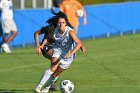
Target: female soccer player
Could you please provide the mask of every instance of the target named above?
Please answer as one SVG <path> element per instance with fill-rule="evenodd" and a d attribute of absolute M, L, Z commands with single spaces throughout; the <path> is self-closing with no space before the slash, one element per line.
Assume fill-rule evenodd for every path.
<path fill-rule="evenodd" d="M 55 16 L 53 17 L 46 21 L 48 22 L 46 23 L 50 24 L 45 27 L 43 27 L 39 30 L 38 30 L 34 33 L 34 37 L 36 45 L 36 46 L 35 50 L 37 54 L 40 54 L 42 51 L 43 56 L 49 59 L 51 59 L 52 51 L 52 45 L 54 42 L 53 36 L 54 32 L 55 27 L 56 29 L 57 23 L 56 24 L 57 17 Z M 39 39 L 39 35 L 41 34 L 45 34 L 41 44 L 40 46 Z M 86 49 L 83 45 L 83 43 L 81 47 L 80 47 L 82 52 L 85 52 L 86 50 Z M 52 10 L 52 13 L 56 15 L 59 15 L 60 13 L 59 11 L 57 14 Z M 73 28 L 69 22 L 68 21 L 68 25 L 72 28 Z M 47 46 L 46 44 L 47 42 Z"/>
<path fill-rule="evenodd" d="M 35 32 L 34 35 L 35 43 L 36 45 L 35 50 L 36 54 L 41 54 L 41 52 L 44 57 L 49 59 L 50 60 L 51 60 L 52 50 L 52 46 L 54 42 L 53 36 L 54 30 L 56 26 L 57 25 L 55 21 L 57 19 L 54 17 L 50 19 L 46 22 L 50 25 L 48 25 L 45 27 L 43 27 Z M 57 89 L 56 85 L 55 84 L 55 83 L 51 85 L 50 90 L 52 91 L 56 91 Z M 41 44 L 40 44 L 39 40 L 39 36 L 40 34 L 44 34 L 44 37 Z"/>
<path fill-rule="evenodd" d="M 51 63 L 52 63 L 51 67 L 47 70 L 46 71 L 44 75 L 41 79 L 41 80 L 37 86 L 35 90 L 36 92 L 47 93 L 49 90 L 51 84 L 56 81 L 57 78 L 59 74 L 69 67 L 74 59 L 75 58 L 75 54 L 77 50 L 81 47 L 81 43 L 79 39 L 74 31 L 70 26 L 68 20 L 66 16 L 63 12 L 56 13 L 54 17 L 56 18 L 55 22 L 57 23 L 57 27 L 55 29 L 53 37 L 54 37 L 55 42 L 53 46 L 53 53 L 51 59 Z M 42 90 L 42 86 L 43 87 L 46 82 L 46 85 Z M 77 44 L 75 45 L 74 46 L 74 41 Z"/>

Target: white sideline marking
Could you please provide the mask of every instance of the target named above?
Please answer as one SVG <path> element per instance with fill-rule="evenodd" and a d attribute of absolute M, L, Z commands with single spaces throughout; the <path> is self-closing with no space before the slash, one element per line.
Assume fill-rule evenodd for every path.
<path fill-rule="evenodd" d="M 44 65 L 44 63 L 40 64 L 37 64 L 29 65 L 18 67 L 8 69 L 2 70 L 0 72 L 3 72 L 15 70 L 19 69 L 26 68 L 33 66 L 37 66 L 41 65 L 39 66 Z"/>

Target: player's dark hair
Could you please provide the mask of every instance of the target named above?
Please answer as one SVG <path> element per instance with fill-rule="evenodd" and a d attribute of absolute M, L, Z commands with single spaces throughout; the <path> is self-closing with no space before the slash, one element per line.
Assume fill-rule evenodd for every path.
<path fill-rule="evenodd" d="M 52 25 L 56 27 L 57 25 L 57 21 L 58 23 L 59 18 L 64 18 L 66 21 L 66 23 L 69 27 L 73 28 L 71 24 L 69 22 L 66 15 L 64 15 L 66 14 L 60 11 L 58 13 L 56 12 L 52 9 L 51 8 L 51 12 L 54 16 L 47 20 L 47 23 L 50 25 Z"/>
<path fill-rule="evenodd" d="M 56 12 L 52 9 L 51 8 L 51 13 L 55 16 L 53 16 L 46 21 L 46 23 L 47 23 L 49 24 L 45 27 L 41 29 L 45 31 L 49 34 L 45 34 L 45 35 L 42 41 L 47 38 L 47 40 L 50 42 L 55 42 L 52 40 L 51 39 L 54 33 L 55 28 L 57 27 L 57 23 L 59 19 L 60 18 L 64 18 L 66 21 L 67 26 L 71 27 L 73 29 L 72 25 L 69 23 L 67 17 L 63 12 L 59 11 L 58 13 Z"/>

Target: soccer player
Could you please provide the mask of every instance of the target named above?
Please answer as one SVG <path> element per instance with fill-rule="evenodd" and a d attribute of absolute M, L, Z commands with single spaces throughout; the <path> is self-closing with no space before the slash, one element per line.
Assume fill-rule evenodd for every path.
<path fill-rule="evenodd" d="M 36 45 L 35 50 L 36 54 L 41 54 L 41 52 L 44 57 L 49 59 L 50 61 L 51 59 L 52 54 L 53 50 L 52 52 L 52 47 L 54 43 L 55 42 L 53 37 L 55 28 L 57 27 L 57 21 L 56 23 L 57 17 L 55 16 L 53 17 L 46 21 L 48 22 L 46 23 L 50 24 L 46 26 L 41 28 L 42 29 L 37 30 L 34 34 L 35 43 Z M 54 84 L 52 84 L 50 88 L 51 91 L 57 90 L 56 85 Z M 40 45 L 39 41 L 39 35 L 42 35 L 40 34 L 44 34 L 44 37 Z M 86 49 L 82 44 L 81 51 L 84 52 L 86 51 Z"/>
<path fill-rule="evenodd" d="M 52 13 L 56 15 L 51 18 L 51 19 L 55 18 L 57 19 L 53 21 L 56 23 L 57 23 L 57 27 L 55 29 L 53 37 L 54 37 L 55 42 L 53 46 L 53 53 L 51 59 L 51 63 L 52 63 L 50 68 L 47 70 L 45 72 L 43 76 L 35 89 L 36 92 L 47 93 L 49 90 L 51 84 L 55 82 L 59 74 L 70 66 L 75 57 L 75 52 L 81 47 L 81 43 L 79 39 L 69 23 L 66 16 L 63 12 L 60 12 L 56 13 Z M 74 41 L 77 44 L 75 45 L 74 46 Z M 45 84 L 46 82 L 46 84 L 45 88 L 43 88 Z M 52 81 L 54 82 L 51 82 Z"/>
<path fill-rule="evenodd" d="M 49 59 L 50 60 L 51 60 L 52 50 L 52 46 L 54 42 L 53 36 L 54 30 L 56 26 L 56 24 L 53 20 L 57 19 L 55 18 L 53 18 L 47 21 L 47 23 L 50 24 L 45 27 L 40 28 L 42 29 L 36 31 L 34 34 L 35 43 L 36 45 L 35 50 L 36 54 L 41 54 L 41 52 L 44 57 Z M 52 91 L 56 91 L 57 89 L 56 85 L 55 84 L 55 83 L 51 85 L 50 90 Z M 39 40 L 39 36 L 40 34 L 44 34 L 44 37 L 40 45 Z M 36 91 L 38 91 L 37 89 Z"/>
<path fill-rule="evenodd" d="M 12 0 L 1 0 L 0 5 L 0 7 L 2 11 L 1 17 L 2 21 L 2 27 L 4 35 L 4 44 L 2 44 L 2 49 L 7 53 L 11 53 L 11 51 L 9 47 L 9 43 L 14 39 L 17 34 L 17 28 L 15 23 L 13 19 L 13 11 L 12 7 L 13 9 Z M 12 33 L 10 37 L 8 37 L 8 36 L 10 32 Z"/>

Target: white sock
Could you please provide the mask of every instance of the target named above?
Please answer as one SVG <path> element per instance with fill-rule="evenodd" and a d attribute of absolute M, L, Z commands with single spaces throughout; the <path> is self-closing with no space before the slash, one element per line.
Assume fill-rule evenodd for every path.
<path fill-rule="evenodd" d="M 47 82 L 53 72 L 49 69 L 50 70 L 46 70 L 39 83 L 38 84 L 38 85 L 42 85 L 43 86 L 46 82 L 46 80 Z"/>
<path fill-rule="evenodd" d="M 58 76 L 54 78 L 53 75 L 51 75 L 47 82 L 45 87 L 50 87 L 51 84 L 55 82 L 58 78 Z"/>

